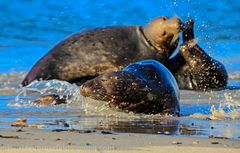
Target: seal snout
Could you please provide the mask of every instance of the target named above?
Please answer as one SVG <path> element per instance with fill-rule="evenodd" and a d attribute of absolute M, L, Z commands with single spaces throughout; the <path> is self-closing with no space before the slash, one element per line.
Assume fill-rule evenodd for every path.
<path fill-rule="evenodd" d="M 27 86 L 28 85 L 36 79 L 36 75 L 33 73 L 29 73 L 24 79 L 21 84 L 23 87 Z"/>
<path fill-rule="evenodd" d="M 178 17 L 174 17 L 170 19 L 167 21 L 167 27 L 170 32 L 171 30 L 173 34 L 177 34 L 182 31 L 184 30 L 185 25 Z"/>
<path fill-rule="evenodd" d="M 28 85 L 30 83 L 26 80 L 23 80 L 21 84 L 22 87 L 24 87 Z"/>

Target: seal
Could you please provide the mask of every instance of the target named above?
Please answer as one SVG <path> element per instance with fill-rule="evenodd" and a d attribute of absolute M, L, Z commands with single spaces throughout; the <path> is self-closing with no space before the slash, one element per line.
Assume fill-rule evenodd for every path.
<path fill-rule="evenodd" d="M 110 107 L 115 108 L 126 111 L 131 111 L 135 113 L 156 114 L 166 114 L 179 115 L 180 110 L 179 105 L 179 91 L 178 86 L 175 79 L 168 69 L 156 60 L 144 60 L 129 65 L 122 70 L 106 73 L 86 82 L 81 85 L 80 90 L 81 95 L 85 97 L 89 97 L 96 100 L 107 101 L 107 103 Z"/>
<path fill-rule="evenodd" d="M 169 60 L 169 65 L 167 66 L 172 73 L 175 77 L 178 83 L 180 89 L 201 90 L 205 91 L 208 90 L 219 89 L 223 88 L 227 86 L 228 75 L 226 70 L 223 64 L 209 56 L 194 40 L 194 20 L 189 20 L 186 24 L 186 29 L 183 33 L 183 39 L 184 43 L 180 46 L 179 53 L 174 57 Z"/>
<path fill-rule="evenodd" d="M 131 63 L 146 59 L 154 59 L 164 63 L 177 47 L 179 38 L 178 37 L 183 28 L 183 25 L 179 18 L 175 17 L 171 18 L 163 17 L 158 17 L 144 26 L 116 26 L 92 29 L 75 34 L 62 41 L 54 47 L 43 57 L 35 64 L 22 82 L 22 85 L 25 86 L 35 80 L 46 80 L 55 79 L 67 81 L 71 83 L 78 83 L 80 84 L 99 75 L 116 70 L 119 70 Z"/>

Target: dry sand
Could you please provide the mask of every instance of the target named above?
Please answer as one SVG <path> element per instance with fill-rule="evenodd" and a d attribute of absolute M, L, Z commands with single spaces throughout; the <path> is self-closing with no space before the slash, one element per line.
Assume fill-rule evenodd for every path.
<path fill-rule="evenodd" d="M 201 152 L 222 153 L 226 152 L 231 153 L 240 153 L 240 141 L 227 139 L 205 138 L 182 137 L 170 136 L 143 134 L 115 133 L 108 132 L 103 134 L 102 131 L 91 132 L 89 133 L 83 133 L 89 131 L 80 131 L 71 132 L 67 131 L 61 132 L 53 132 L 49 130 L 45 130 L 25 128 L 19 131 L 16 127 L 12 129 L 0 129 L 0 152 L 8 153 L 13 152 L 22 153 L 58 153 L 67 152 L 71 153 L 90 152 L 147 152 L 165 152 L 172 153 L 170 152 L 186 153 Z"/>

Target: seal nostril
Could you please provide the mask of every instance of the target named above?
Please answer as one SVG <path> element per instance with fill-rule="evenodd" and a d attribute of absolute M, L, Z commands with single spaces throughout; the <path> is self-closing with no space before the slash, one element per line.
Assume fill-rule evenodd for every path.
<path fill-rule="evenodd" d="M 27 85 L 29 84 L 28 81 L 24 81 L 21 83 L 22 87 L 28 86 Z"/>

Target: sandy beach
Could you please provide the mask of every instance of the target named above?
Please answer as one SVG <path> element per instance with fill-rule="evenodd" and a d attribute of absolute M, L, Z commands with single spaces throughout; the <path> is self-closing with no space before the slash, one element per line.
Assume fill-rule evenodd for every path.
<path fill-rule="evenodd" d="M 181 137 L 169 136 L 146 134 L 118 133 L 114 133 L 107 131 L 87 131 L 74 130 L 70 131 L 52 130 L 45 130 L 29 128 L 17 129 L 19 128 L 13 128 L 11 129 L 1 129 L 0 134 L 0 152 L 8 153 L 13 152 L 36 153 L 41 152 L 50 153 L 59 152 L 57 153 L 66 152 L 134 152 L 182 152 L 186 153 L 199 152 L 213 152 L 211 153 L 222 151 L 220 152 L 236 153 L 240 151 L 240 142 L 236 140 L 233 140 L 221 138 L 205 138 Z"/>

